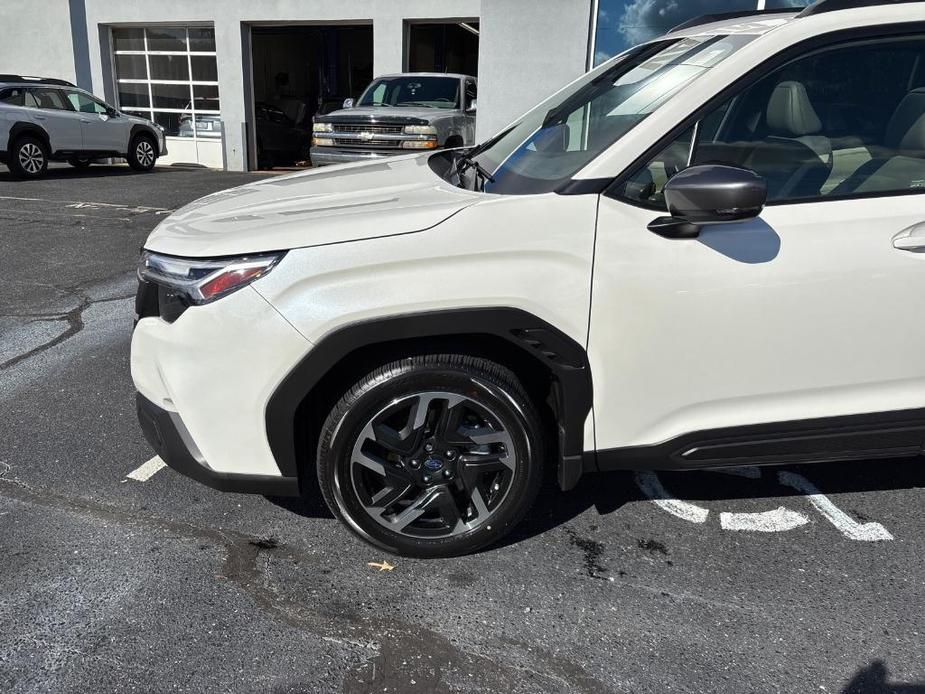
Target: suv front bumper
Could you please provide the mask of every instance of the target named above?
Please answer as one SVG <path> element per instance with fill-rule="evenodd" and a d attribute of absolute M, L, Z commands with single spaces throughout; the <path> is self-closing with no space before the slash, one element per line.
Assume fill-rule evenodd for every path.
<path fill-rule="evenodd" d="M 270 496 L 299 496 L 298 478 L 266 475 L 224 473 L 213 470 L 206 464 L 177 413 L 173 413 L 159 407 L 139 393 L 136 397 L 137 416 L 145 438 L 164 462 L 178 472 L 212 488 L 227 492 L 254 493 Z"/>

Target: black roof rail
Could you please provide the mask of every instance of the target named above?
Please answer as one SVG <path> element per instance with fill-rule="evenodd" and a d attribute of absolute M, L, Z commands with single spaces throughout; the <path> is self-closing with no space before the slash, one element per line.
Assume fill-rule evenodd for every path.
<path fill-rule="evenodd" d="M 807 7 L 796 16 L 801 17 L 805 17 L 833 11 L 866 7 L 909 3 L 914 2 L 919 2 L 922 0 L 818 0 Z"/>
<path fill-rule="evenodd" d="M 13 74 L 0 74 L 0 82 L 4 82 L 37 83 L 73 87 L 77 87 L 73 83 L 62 79 L 54 78 L 47 78 L 31 76 L 24 76 Z"/>

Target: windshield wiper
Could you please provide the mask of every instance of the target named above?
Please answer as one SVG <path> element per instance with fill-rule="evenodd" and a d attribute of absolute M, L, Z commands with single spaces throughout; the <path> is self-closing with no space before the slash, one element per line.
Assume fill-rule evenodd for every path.
<path fill-rule="evenodd" d="M 468 151 L 457 153 L 455 162 L 457 174 L 460 179 L 460 187 L 462 187 L 462 175 L 471 168 L 475 170 L 477 177 L 482 183 L 480 190 L 484 190 L 485 182 L 494 183 L 495 179 L 491 173 L 475 160 L 478 155 L 490 148 L 510 133 L 519 124 L 514 124 L 481 144 L 471 148 Z"/>

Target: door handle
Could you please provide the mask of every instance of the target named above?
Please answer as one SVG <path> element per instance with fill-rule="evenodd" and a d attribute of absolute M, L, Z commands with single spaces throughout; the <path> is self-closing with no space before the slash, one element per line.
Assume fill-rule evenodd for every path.
<path fill-rule="evenodd" d="M 892 239 L 893 247 L 899 250 L 910 251 L 925 251 L 925 222 L 920 222 L 903 230 Z"/>
<path fill-rule="evenodd" d="M 47 117 L 46 116 L 36 115 L 34 116 L 35 120 L 41 120 L 43 121 L 47 119 Z"/>

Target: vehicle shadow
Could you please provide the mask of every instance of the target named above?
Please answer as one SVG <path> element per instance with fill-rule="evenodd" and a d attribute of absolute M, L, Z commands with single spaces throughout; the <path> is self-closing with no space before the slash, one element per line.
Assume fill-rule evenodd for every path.
<path fill-rule="evenodd" d="M 787 471 L 806 476 L 823 494 L 851 493 L 908 489 L 925 487 L 925 459 L 921 458 L 763 467 L 759 479 L 735 474 L 735 470 L 715 471 L 659 472 L 658 476 L 666 490 L 681 499 L 696 501 L 736 500 L 803 496 L 802 492 L 779 483 L 778 472 Z M 546 479 L 537 500 L 523 521 L 505 538 L 488 549 L 498 549 L 542 534 L 567 523 L 592 508 L 601 517 L 615 512 L 628 503 L 647 499 L 635 481 L 635 472 L 587 473 L 575 489 L 562 493 L 555 482 L 555 465 L 548 465 Z M 321 496 L 313 475 L 302 497 L 265 497 L 273 504 L 307 518 L 333 518 Z M 862 515 L 849 507 L 844 508 L 864 520 Z"/>
<path fill-rule="evenodd" d="M 890 683 L 888 671 L 883 661 L 878 660 L 873 662 L 868 666 L 859 670 L 848 684 L 842 689 L 841 694 L 925 694 L 925 682 L 913 683 Z"/>
<path fill-rule="evenodd" d="M 656 473 L 662 485 L 672 496 L 689 501 L 728 501 L 804 496 L 804 492 L 780 483 L 779 473 L 785 471 L 805 476 L 822 494 L 832 494 L 898 490 L 925 487 L 925 457 L 914 458 L 763 467 L 759 469 L 749 468 L 745 472 L 760 474 L 760 478 L 742 474 L 744 470 L 667 472 Z M 533 537 L 565 524 L 590 509 L 603 516 L 613 513 L 628 503 L 647 499 L 636 482 L 635 472 L 587 473 L 576 488 L 566 493 L 559 491 L 553 480 L 548 480 L 527 517 L 513 532 L 494 547 L 501 547 Z M 857 516 L 862 521 L 866 519 L 848 504 L 844 510 Z"/>

